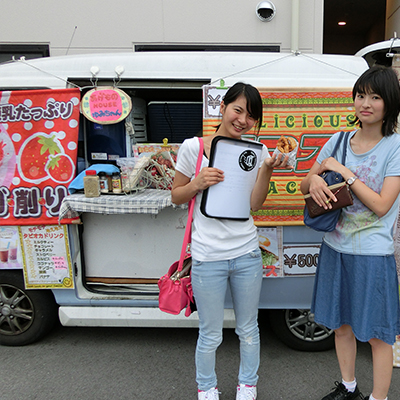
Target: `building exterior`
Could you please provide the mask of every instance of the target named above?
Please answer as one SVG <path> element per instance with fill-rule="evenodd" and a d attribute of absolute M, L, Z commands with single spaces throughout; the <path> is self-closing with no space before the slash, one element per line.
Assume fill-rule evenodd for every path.
<path fill-rule="evenodd" d="M 292 47 L 292 33 L 298 36 L 298 50 L 308 53 L 322 53 L 323 9 L 323 0 L 298 0 L 298 32 L 292 32 L 292 0 L 273 0 L 276 10 L 275 18 L 268 22 L 261 21 L 256 14 L 256 9 L 260 0 L 204 0 L 200 1 L 186 0 L 132 0 L 128 2 L 123 0 L 106 1 L 102 0 L 68 0 L 62 1 L 38 0 L 34 2 L 23 0 L 17 3 L 10 0 L 1 0 L 2 14 L 0 45 L 25 45 L 48 46 L 50 56 L 56 56 L 70 54 L 108 52 L 122 52 L 135 50 L 135 46 L 158 45 L 170 45 L 229 46 L 233 45 L 256 46 L 269 46 L 278 51 L 290 51 Z"/>
<path fill-rule="evenodd" d="M 204 0 L 200 1 L 186 0 L 133 0 L 129 1 L 116 0 L 111 3 L 104 0 L 67 0 L 63 1 L 37 0 L 33 2 L 26 0 L 2 0 L 2 19 L 0 27 L 0 62 L 23 56 L 30 58 L 90 53 L 123 52 L 154 50 L 195 49 L 206 50 L 228 50 L 233 48 L 239 50 L 275 51 L 286 52 L 293 50 L 308 53 L 353 54 L 366 45 L 392 38 L 395 32 L 400 31 L 400 0 L 351 0 L 273 0 L 269 1 L 255 0 Z M 269 5 L 275 9 L 274 17 L 267 21 L 260 19 L 256 11 Z M 337 23 L 341 16 L 352 20 L 346 27 L 338 28 Z"/>

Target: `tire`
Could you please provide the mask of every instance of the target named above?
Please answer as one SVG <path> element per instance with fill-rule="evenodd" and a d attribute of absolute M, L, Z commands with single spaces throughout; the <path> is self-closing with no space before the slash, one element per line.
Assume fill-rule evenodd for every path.
<path fill-rule="evenodd" d="M 24 288 L 24 281 L 21 271 L 0 270 L 0 344 L 8 346 L 20 346 L 34 343 L 46 335 L 53 327 L 58 318 L 58 308 L 51 290 L 28 290 Z"/>
<path fill-rule="evenodd" d="M 288 309 L 286 310 L 269 310 L 269 319 L 272 329 L 278 338 L 289 347 L 296 350 L 313 352 L 331 350 L 334 346 L 334 331 L 315 323 L 313 314 L 308 309 Z"/>

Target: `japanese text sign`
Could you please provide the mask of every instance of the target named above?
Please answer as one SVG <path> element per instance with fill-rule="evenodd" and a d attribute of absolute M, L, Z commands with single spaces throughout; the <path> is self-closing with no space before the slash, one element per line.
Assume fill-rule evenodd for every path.
<path fill-rule="evenodd" d="M 55 90 L 5 91 L 0 93 L 0 225 L 24 225 L 53 224 L 58 222 L 58 215 L 62 200 L 67 194 L 67 187 L 75 176 L 79 122 L 79 113 L 80 93 L 78 89 Z"/>
<path fill-rule="evenodd" d="M 25 284 L 26 288 L 74 288 L 68 238 L 66 225 L 49 225 L 43 226 L 19 226 L 22 248 Z"/>
<path fill-rule="evenodd" d="M 93 89 L 87 92 L 83 97 L 81 105 L 82 112 L 90 121 L 101 124 L 114 124 L 120 122 L 128 116 L 132 108 L 131 98 L 126 93 L 119 89 L 110 87 L 102 87 L 104 88 Z"/>

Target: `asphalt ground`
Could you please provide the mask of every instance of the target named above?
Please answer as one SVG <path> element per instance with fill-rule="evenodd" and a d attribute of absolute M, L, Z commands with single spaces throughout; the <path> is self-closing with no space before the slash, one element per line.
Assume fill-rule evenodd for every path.
<path fill-rule="evenodd" d="M 194 353 L 197 336 L 197 329 L 131 328 L 70 328 L 58 326 L 43 340 L 32 345 L 21 347 L 0 347 L 0 400 L 115 400 L 139 399 L 144 400 L 189 400 L 198 398 L 195 380 Z M 304 400 L 308 399 L 319 400 L 333 387 L 334 381 L 341 379 L 334 350 L 322 352 L 301 352 L 290 349 L 280 342 L 261 318 L 260 322 L 262 347 L 258 389 L 258 400 L 281 399 Z M 235 400 L 239 357 L 239 343 L 233 329 L 224 330 L 224 340 L 217 353 L 217 370 L 221 400 Z M 358 343 L 357 378 L 361 390 L 366 396 L 372 390 L 372 367 L 370 347 L 367 343 Z M 400 369 L 394 368 L 389 400 L 400 400 Z"/>

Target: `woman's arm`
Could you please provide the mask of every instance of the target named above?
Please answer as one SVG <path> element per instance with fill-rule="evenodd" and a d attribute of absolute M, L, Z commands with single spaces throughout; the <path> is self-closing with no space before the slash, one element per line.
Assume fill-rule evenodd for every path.
<path fill-rule="evenodd" d="M 371 189 L 358 179 L 351 185 L 351 189 L 361 202 L 376 214 L 380 218 L 384 216 L 389 211 L 396 199 L 400 191 L 400 176 L 391 176 L 385 178 L 380 193 L 377 193 Z"/>
<path fill-rule="evenodd" d="M 180 172 L 176 171 L 174 180 L 171 192 L 171 198 L 173 203 L 178 205 L 186 203 L 190 201 L 198 192 L 203 190 L 224 180 L 224 174 L 222 170 L 215 168 L 207 167 L 203 167 L 197 176 L 192 180 Z"/>
<path fill-rule="evenodd" d="M 272 174 L 275 168 L 282 168 L 280 169 L 288 168 L 287 163 L 290 158 L 286 155 L 281 153 L 277 156 L 278 155 L 274 154 L 270 157 L 266 158 L 263 163 L 258 172 L 256 182 L 252 192 L 251 197 L 250 203 L 252 211 L 257 211 L 262 207 L 264 202 L 267 197 L 269 189 L 269 185 Z"/>
<path fill-rule="evenodd" d="M 330 170 L 340 173 L 346 181 L 355 174 L 346 167 L 339 163 L 336 159 L 329 157 L 320 164 L 316 161 L 310 171 L 301 183 L 300 188 L 303 194 L 310 193 L 317 204 L 326 209 L 332 205 L 325 203 L 329 198 L 336 202 L 336 198 L 328 188 L 325 181 L 318 175 L 325 171 Z M 351 185 L 351 189 L 361 202 L 379 217 L 383 216 L 390 210 L 400 191 L 400 177 L 394 176 L 385 178 L 381 191 L 378 194 L 358 179 Z"/>
<path fill-rule="evenodd" d="M 312 177 L 315 175 L 316 175 L 320 165 L 318 162 L 314 162 L 313 166 L 312 167 L 306 176 L 301 182 L 300 185 L 300 191 L 301 191 L 303 195 L 305 195 L 309 193 L 309 189 L 311 182 L 310 182 Z"/>

